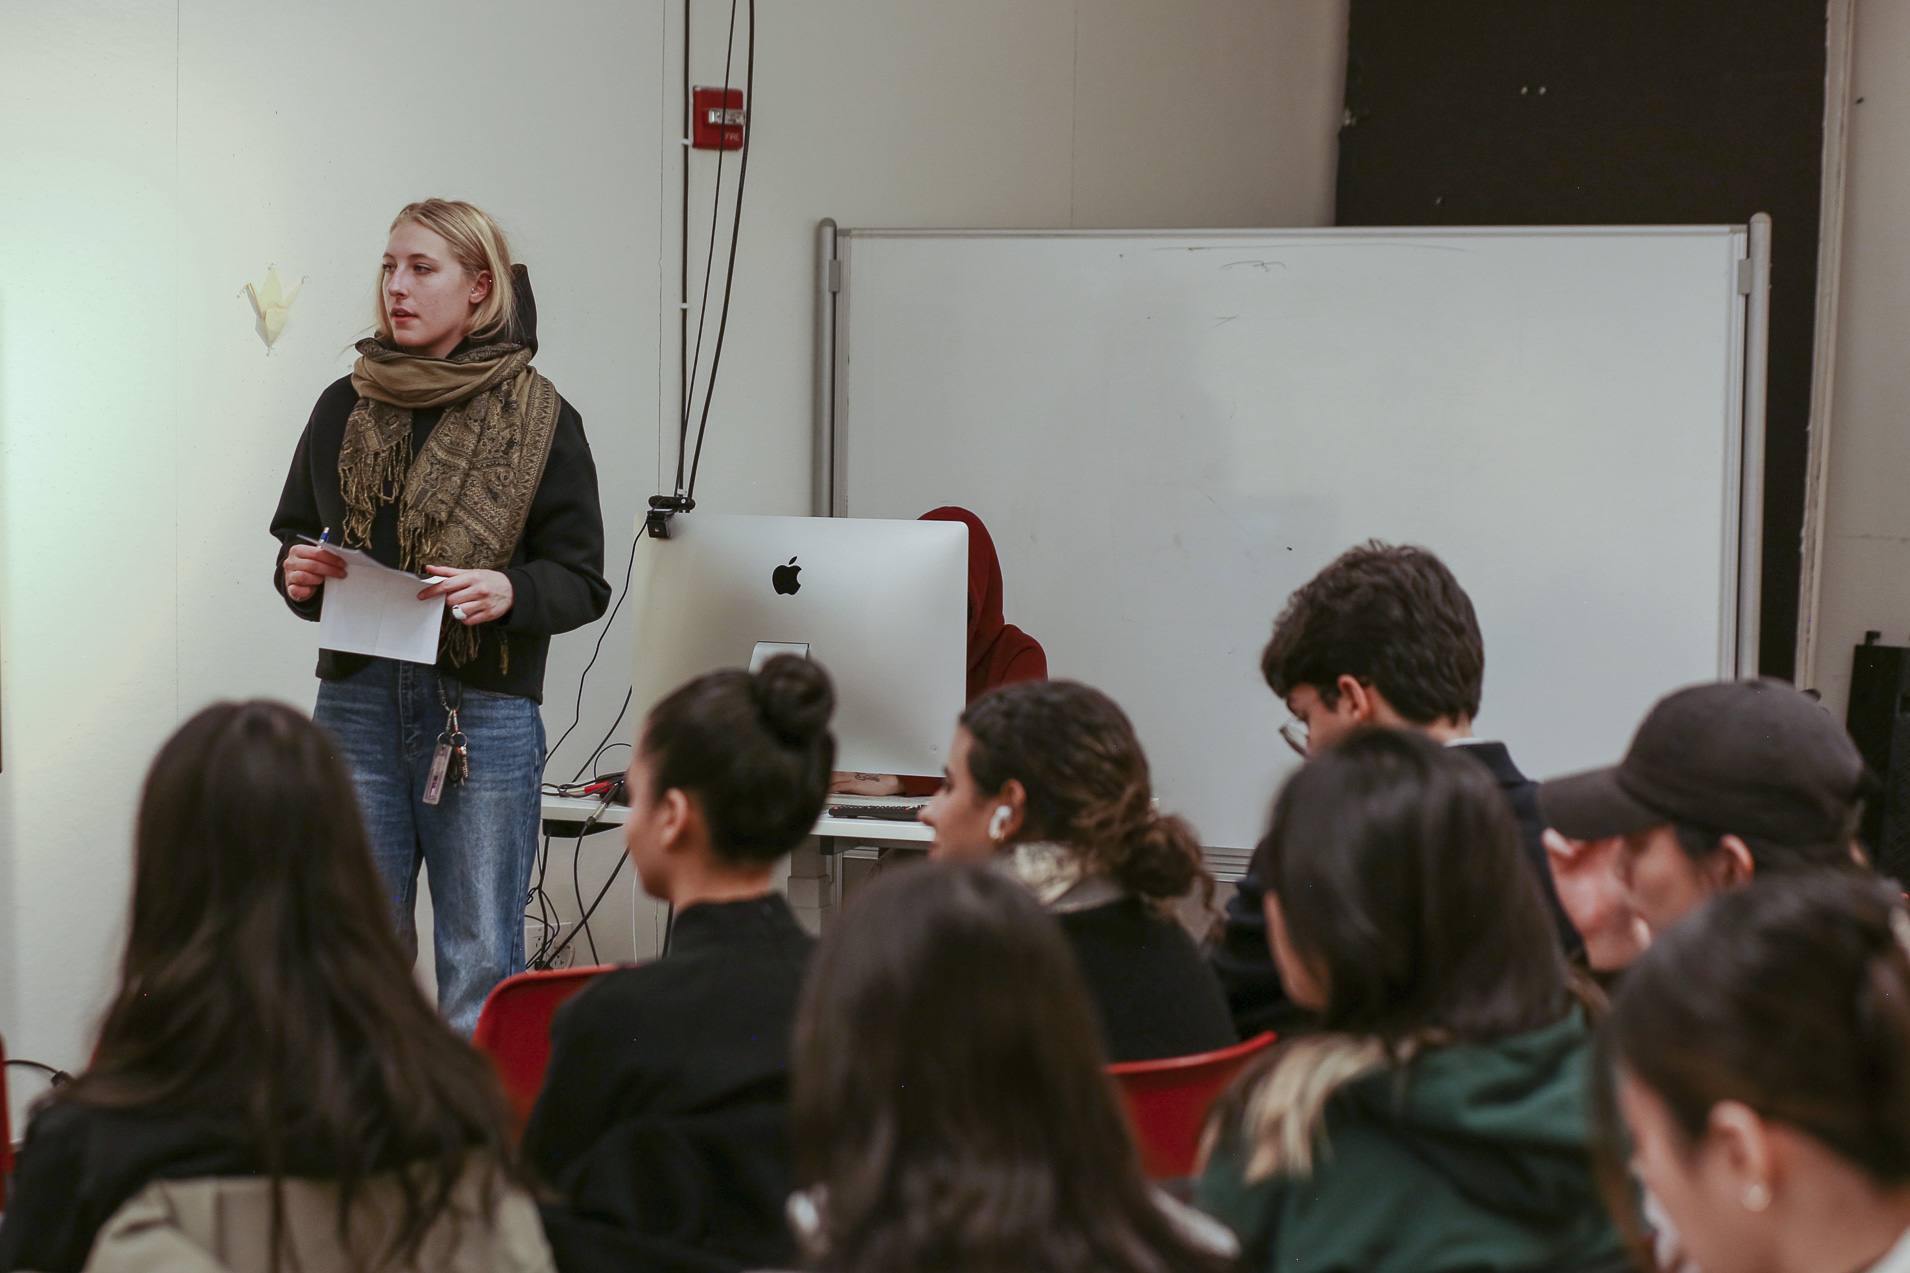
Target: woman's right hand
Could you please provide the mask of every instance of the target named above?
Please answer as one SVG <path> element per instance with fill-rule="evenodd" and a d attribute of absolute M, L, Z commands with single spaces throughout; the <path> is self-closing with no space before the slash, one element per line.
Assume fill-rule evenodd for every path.
<path fill-rule="evenodd" d="M 346 578 L 346 568 L 341 558 L 322 546 L 296 543 L 290 546 L 282 563 L 287 595 L 295 602 L 305 602 L 318 592 L 326 578 Z"/>

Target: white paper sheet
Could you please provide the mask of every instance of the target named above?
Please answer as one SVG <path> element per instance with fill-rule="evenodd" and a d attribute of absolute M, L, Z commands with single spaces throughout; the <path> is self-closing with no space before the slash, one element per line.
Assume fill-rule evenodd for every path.
<path fill-rule="evenodd" d="M 417 594 L 429 581 L 383 565 L 362 551 L 324 544 L 345 562 L 347 578 L 326 580 L 319 629 L 319 646 L 324 649 L 434 665 L 438 656 L 440 626 L 445 607 L 442 598 L 417 599 Z"/>

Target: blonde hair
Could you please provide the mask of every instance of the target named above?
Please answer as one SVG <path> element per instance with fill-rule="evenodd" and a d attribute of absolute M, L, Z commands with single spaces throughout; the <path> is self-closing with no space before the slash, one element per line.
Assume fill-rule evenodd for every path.
<path fill-rule="evenodd" d="M 390 224 L 392 230 L 409 220 L 444 238 L 458 264 L 472 277 L 486 270 L 493 276 L 490 292 L 473 313 L 469 335 L 474 338 L 494 337 L 508 332 L 515 317 L 513 262 L 507 235 L 487 213 L 469 202 L 433 198 L 405 205 Z M 380 340 L 393 341 L 381 269 L 377 291 L 375 329 Z"/>
<path fill-rule="evenodd" d="M 1389 1068 L 1401 1073 L 1426 1051 L 1452 1042 L 1443 1031 L 1426 1031 L 1390 1047 L 1376 1037 L 1333 1033 L 1314 1034 L 1280 1046 L 1244 1072 L 1210 1112 L 1199 1145 L 1196 1175 L 1204 1171 L 1213 1152 L 1230 1131 L 1236 1131 L 1249 1154 L 1244 1173 L 1245 1182 L 1251 1186 L 1274 1176 L 1307 1179 L 1320 1156 L 1332 1156 L 1326 1129 L 1327 1104 L 1334 1095 L 1355 1082 Z"/>

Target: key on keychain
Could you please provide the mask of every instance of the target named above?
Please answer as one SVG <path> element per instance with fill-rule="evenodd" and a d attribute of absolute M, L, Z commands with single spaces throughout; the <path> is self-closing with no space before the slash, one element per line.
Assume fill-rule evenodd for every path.
<path fill-rule="evenodd" d="M 450 739 L 453 749 L 448 762 L 446 780 L 453 785 L 461 785 L 469 776 L 468 748 L 465 735 L 455 729 Z"/>
<path fill-rule="evenodd" d="M 439 735 L 422 800 L 423 804 L 436 806 L 440 801 L 445 784 L 460 785 L 467 779 L 469 770 L 467 741 L 458 726 L 457 712 L 454 708 L 449 714 L 446 730 Z"/>

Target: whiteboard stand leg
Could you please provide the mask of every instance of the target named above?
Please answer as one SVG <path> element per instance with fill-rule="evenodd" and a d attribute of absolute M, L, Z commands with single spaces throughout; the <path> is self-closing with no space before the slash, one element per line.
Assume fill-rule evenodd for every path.
<path fill-rule="evenodd" d="M 1771 216 L 1761 212 L 1750 219 L 1748 250 L 1752 276 L 1747 300 L 1744 411 L 1741 474 L 1736 676 L 1741 679 L 1755 678 L 1759 673 L 1764 492 L 1772 224 Z"/>
<path fill-rule="evenodd" d="M 814 344 L 812 494 L 812 516 L 834 516 L 837 512 L 834 506 L 834 440 L 836 296 L 840 286 L 836 250 L 837 222 L 826 217 L 818 224 Z"/>

